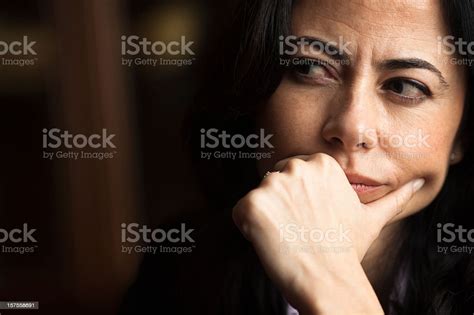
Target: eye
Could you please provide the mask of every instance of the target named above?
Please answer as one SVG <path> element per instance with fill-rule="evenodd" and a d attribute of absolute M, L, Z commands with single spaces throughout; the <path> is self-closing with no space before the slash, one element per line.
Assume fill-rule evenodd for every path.
<path fill-rule="evenodd" d="M 297 75 L 300 79 L 313 81 L 320 84 L 332 82 L 336 80 L 334 76 L 328 68 L 327 64 L 320 60 L 307 58 L 296 58 L 291 60 L 292 71 Z"/>
<path fill-rule="evenodd" d="M 400 78 L 396 78 L 390 80 L 383 85 L 383 89 L 384 89 L 394 94 L 394 96 L 399 97 L 402 101 L 407 102 L 415 103 L 420 102 L 432 95 L 430 89 L 422 83 L 418 81 L 412 79 Z"/>

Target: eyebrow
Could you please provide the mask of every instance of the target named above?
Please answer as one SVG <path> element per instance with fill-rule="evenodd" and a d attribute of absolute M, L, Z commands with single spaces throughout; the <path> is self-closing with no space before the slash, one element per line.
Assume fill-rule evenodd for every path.
<path fill-rule="evenodd" d="M 445 88 L 449 88 L 449 85 L 446 80 L 441 71 L 432 64 L 425 60 L 417 58 L 408 58 L 404 59 L 392 59 L 381 62 L 381 68 L 385 70 L 413 69 L 424 69 L 430 71 L 435 74 L 438 78 L 441 85 Z M 318 43 L 338 53 L 333 54 L 329 54 L 325 51 L 322 52 L 330 58 L 337 60 L 351 60 L 350 56 L 342 50 L 339 49 L 339 47 L 319 38 L 308 36 L 301 36 L 294 41 L 305 40 L 308 42 L 308 46 L 314 43 Z"/>
<path fill-rule="evenodd" d="M 447 88 L 449 87 L 449 85 L 439 69 L 430 63 L 422 59 L 416 58 L 409 58 L 407 59 L 394 59 L 383 61 L 381 64 L 381 68 L 387 70 L 410 69 L 424 69 L 430 71 L 435 74 L 439 77 L 440 84 Z"/>

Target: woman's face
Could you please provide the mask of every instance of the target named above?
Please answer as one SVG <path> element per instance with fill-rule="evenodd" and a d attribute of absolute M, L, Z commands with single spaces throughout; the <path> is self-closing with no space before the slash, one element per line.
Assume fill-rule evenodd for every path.
<path fill-rule="evenodd" d="M 358 1 L 336 0 L 300 0 L 294 7 L 292 22 L 292 35 L 307 38 L 294 56 L 290 56 L 290 64 L 301 62 L 306 64 L 287 67 L 288 71 L 275 92 L 264 106 L 259 118 L 260 127 L 274 135 L 271 141 L 276 150 L 271 159 L 258 162 L 262 175 L 279 160 L 298 155 L 308 155 L 320 152 L 328 154 L 337 160 L 352 183 L 370 184 L 371 180 L 383 185 L 375 190 L 356 190 L 362 203 L 368 203 L 378 199 L 416 178 L 424 178 L 427 182 L 396 219 L 400 219 L 419 211 L 433 200 L 442 187 L 453 152 L 457 161 L 463 155 L 455 139 L 462 115 L 466 87 L 464 69 L 450 62 L 454 56 L 439 52 L 439 37 L 449 35 L 439 2 L 434 0 L 362 0 Z M 339 49 L 319 49 L 322 44 L 318 41 L 331 42 Z M 312 47 L 307 45 L 317 38 Z"/>

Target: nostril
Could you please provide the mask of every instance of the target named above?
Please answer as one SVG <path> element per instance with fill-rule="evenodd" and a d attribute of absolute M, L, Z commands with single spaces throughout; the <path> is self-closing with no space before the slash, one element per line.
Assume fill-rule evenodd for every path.
<path fill-rule="evenodd" d="M 343 141 L 340 138 L 336 137 L 332 137 L 330 142 L 334 145 L 343 145 Z"/>

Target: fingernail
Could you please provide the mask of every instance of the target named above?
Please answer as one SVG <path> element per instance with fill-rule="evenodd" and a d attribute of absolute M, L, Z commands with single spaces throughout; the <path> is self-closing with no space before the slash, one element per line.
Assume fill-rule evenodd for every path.
<path fill-rule="evenodd" d="M 422 188 L 425 182 L 425 180 L 423 179 L 418 179 L 413 181 L 413 188 L 414 192 L 416 192 Z"/>

